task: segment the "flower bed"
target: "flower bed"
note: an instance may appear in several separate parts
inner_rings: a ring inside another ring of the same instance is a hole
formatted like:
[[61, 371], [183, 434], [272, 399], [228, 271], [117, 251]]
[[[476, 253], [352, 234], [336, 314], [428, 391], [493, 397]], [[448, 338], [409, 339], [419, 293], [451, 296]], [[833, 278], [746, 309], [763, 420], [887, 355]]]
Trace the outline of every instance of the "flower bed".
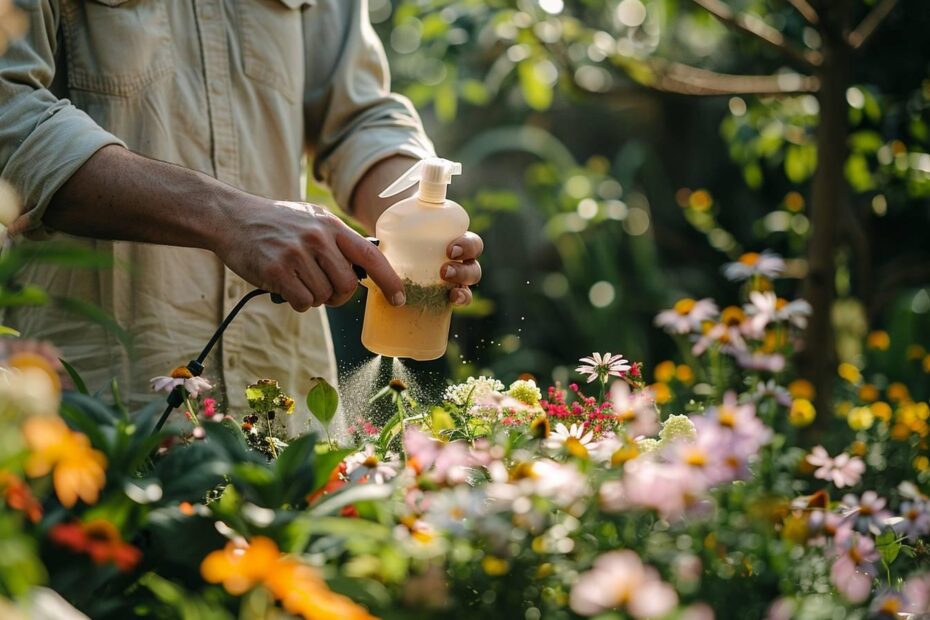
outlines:
[[[55, 618], [81, 611], [94, 618], [158, 617], [451, 618], [885, 618], [930, 611], [928, 468], [926, 385], [897, 383], [866, 363], [839, 367], [836, 412], [814, 411], [810, 384], [792, 377], [789, 360], [798, 347], [808, 308], [804, 302], [778, 299], [770, 285], [781, 269], [780, 258], [763, 253], [728, 267], [727, 275], [745, 280], [745, 303], [720, 309], [712, 300], [681, 300], [656, 320], [681, 346], [681, 359], [645, 369], [619, 355], [597, 353], [581, 359], [576, 383], [539, 389], [531, 377], [509, 383], [482, 376], [448, 387], [437, 403], [417, 403], [403, 382], [394, 380], [373, 398], [389, 402], [393, 417], [376, 427], [363, 411], [350, 412], [354, 441], [339, 441], [329, 436], [338, 401], [335, 390], [320, 380], [306, 395], [307, 406], [327, 431], [320, 436], [284, 437], [281, 423], [295, 404], [272, 380], [247, 387], [250, 412], [219, 412], [206, 382], [177, 371], [156, 381], [158, 389], [187, 388], [186, 416], [176, 413], [165, 431], [154, 430], [161, 403], [132, 414], [79, 391], [82, 382], [45, 346], [8, 340], [0, 380], [0, 533], [0, 583], [3, 617], [42, 607]], [[867, 339], [864, 363], [880, 360], [888, 335], [876, 332]], [[828, 432], [810, 430], [817, 416], [829, 416]], [[912, 348], [915, 365], [927, 354]]]

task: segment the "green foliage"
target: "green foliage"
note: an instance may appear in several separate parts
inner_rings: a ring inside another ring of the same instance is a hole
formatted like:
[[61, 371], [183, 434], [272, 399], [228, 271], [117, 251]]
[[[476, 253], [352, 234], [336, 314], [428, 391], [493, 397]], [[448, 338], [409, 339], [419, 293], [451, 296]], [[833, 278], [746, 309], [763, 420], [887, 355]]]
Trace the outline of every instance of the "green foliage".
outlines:
[[320, 377], [311, 380], [313, 384], [308, 393], [306, 399], [306, 403], [308, 408], [311, 413], [324, 427], [328, 427], [338, 409], [339, 399], [337, 390], [324, 379]]

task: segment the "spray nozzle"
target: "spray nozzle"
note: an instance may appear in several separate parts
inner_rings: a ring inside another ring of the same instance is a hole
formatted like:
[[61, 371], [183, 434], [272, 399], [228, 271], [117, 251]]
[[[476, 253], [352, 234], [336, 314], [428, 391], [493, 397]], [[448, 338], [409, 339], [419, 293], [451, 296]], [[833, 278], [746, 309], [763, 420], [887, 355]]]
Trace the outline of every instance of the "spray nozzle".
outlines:
[[421, 191], [426, 184], [434, 187], [438, 185], [444, 186], [449, 184], [453, 175], [461, 175], [462, 167], [460, 163], [436, 157], [421, 159], [378, 195], [382, 198], [393, 196], [411, 187], [417, 182], [421, 182]]

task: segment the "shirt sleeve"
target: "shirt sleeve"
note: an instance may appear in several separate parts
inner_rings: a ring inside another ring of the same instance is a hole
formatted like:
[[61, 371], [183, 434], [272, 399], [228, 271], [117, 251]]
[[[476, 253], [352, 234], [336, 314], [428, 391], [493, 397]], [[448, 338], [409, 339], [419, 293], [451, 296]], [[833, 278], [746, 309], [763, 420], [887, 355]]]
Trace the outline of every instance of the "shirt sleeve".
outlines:
[[51, 199], [64, 183], [99, 149], [110, 144], [126, 145], [97, 125], [89, 116], [65, 99], [59, 99], [49, 90], [55, 77], [58, 19], [57, 3], [46, 0], [20, 0], [17, 4], [25, 11], [29, 26], [24, 37], [10, 41], [9, 47], [0, 57], [0, 177], [12, 185], [22, 202], [23, 213], [10, 227], [11, 233], [41, 233], [43, 215]]
[[356, 184], [373, 165], [393, 155], [406, 155], [419, 159], [434, 155], [434, 147], [426, 135], [419, 116], [408, 99], [390, 91], [389, 70], [383, 47], [369, 21], [367, 0], [319, 0], [304, 12], [304, 34], [307, 72], [304, 105], [307, 142], [314, 155], [314, 176], [328, 185], [340, 207], [347, 210]]

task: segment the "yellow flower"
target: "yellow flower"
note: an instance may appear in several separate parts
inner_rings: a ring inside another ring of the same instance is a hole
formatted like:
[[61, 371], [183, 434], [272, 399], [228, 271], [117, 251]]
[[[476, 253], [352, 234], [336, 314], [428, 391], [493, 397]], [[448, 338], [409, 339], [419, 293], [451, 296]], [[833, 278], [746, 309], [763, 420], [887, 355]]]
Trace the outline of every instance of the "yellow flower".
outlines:
[[509, 563], [505, 560], [492, 555], [487, 555], [482, 558], [481, 565], [486, 574], [493, 577], [501, 576], [509, 572]]
[[675, 371], [675, 376], [681, 383], [688, 384], [692, 383], [694, 379], [694, 374], [693, 370], [687, 364], [678, 365]]
[[841, 401], [835, 405], [835, 414], [839, 417], [847, 417], [853, 407], [852, 403], [848, 401]]
[[688, 205], [697, 211], [705, 212], [713, 205], [713, 200], [710, 194], [705, 189], [700, 189], [691, 193], [688, 199]]
[[906, 358], [911, 361], [918, 360], [922, 359], [926, 354], [926, 349], [922, 346], [918, 344], [912, 344], [907, 347], [906, 352]]
[[890, 337], [887, 331], [881, 330], [876, 330], [869, 333], [867, 337], [866, 344], [868, 348], [876, 350], [885, 351], [889, 349], [890, 345]]
[[873, 425], [875, 417], [869, 407], [856, 407], [847, 415], [847, 421], [851, 429], [859, 431], [869, 429]]
[[103, 453], [92, 448], [88, 438], [81, 433], [72, 431], [61, 418], [45, 417], [34, 417], [26, 420], [21, 430], [30, 453], [25, 464], [25, 473], [31, 477], [39, 477], [52, 473], [53, 485], [59, 501], [66, 507], [73, 507], [79, 498], [89, 505], [96, 502], [105, 483], [106, 458]]
[[922, 363], [922, 368], [925, 373], [930, 373], [930, 353], [923, 358]]
[[849, 448], [850, 454], [860, 457], [864, 457], [867, 453], [868, 449], [867, 445], [863, 442], [857, 440], [852, 443]]
[[863, 384], [858, 391], [859, 398], [864, 402], [869, 403], [876, 401], [880, 395], [878, 390], [873, 384]]
[[926, 456], [917, 456], [913, 461], [913, 465], [915, 469], [919, 472], [924, 472], [930, 469], [930, 459]]
[[815, 408], [809, 400], [802, 398], [798, 398], [793, 401], [789, 413], [789, 423], [796, 427], [802, 427], [807, 426], [814, 421], [816, 414]]
[[838, 368], [838, 375], [846, 381], [852, 384], [859, 384], [862, 380], [862, 376], [860, 370], [852, 364], [847, 362], [842, 362]]
[[662, 383], [667, 383], [671, 381], [676, 372], [676, 367], [674, 362], [670, 360], [667, 360], [660, 363], [655, 367], [654, 374], [655, 381]]
[[793, 398], [799, 399], [813, 400], [816, 394], [815, 389], [812, 383], [805, 379], [796, 379], [786, 387]]
[[886, 423], [889, 422], [892, 416], [892, 409], [890, 405], [883, 401], [879, 401], [872, 403], [870, 407], [871, 411], [875, 417]]
[[672, 400], [672, 394], [670, 388], [666, 383], [654, 383], [650, 388], [657, 404], [662, 405], [666, 404]]
[[909, 391], [906, 385], [900, 382], [894, 382], [889, 385], [886, 392], [889, 400], [896, 403], [910, 400], [910, 396]]

